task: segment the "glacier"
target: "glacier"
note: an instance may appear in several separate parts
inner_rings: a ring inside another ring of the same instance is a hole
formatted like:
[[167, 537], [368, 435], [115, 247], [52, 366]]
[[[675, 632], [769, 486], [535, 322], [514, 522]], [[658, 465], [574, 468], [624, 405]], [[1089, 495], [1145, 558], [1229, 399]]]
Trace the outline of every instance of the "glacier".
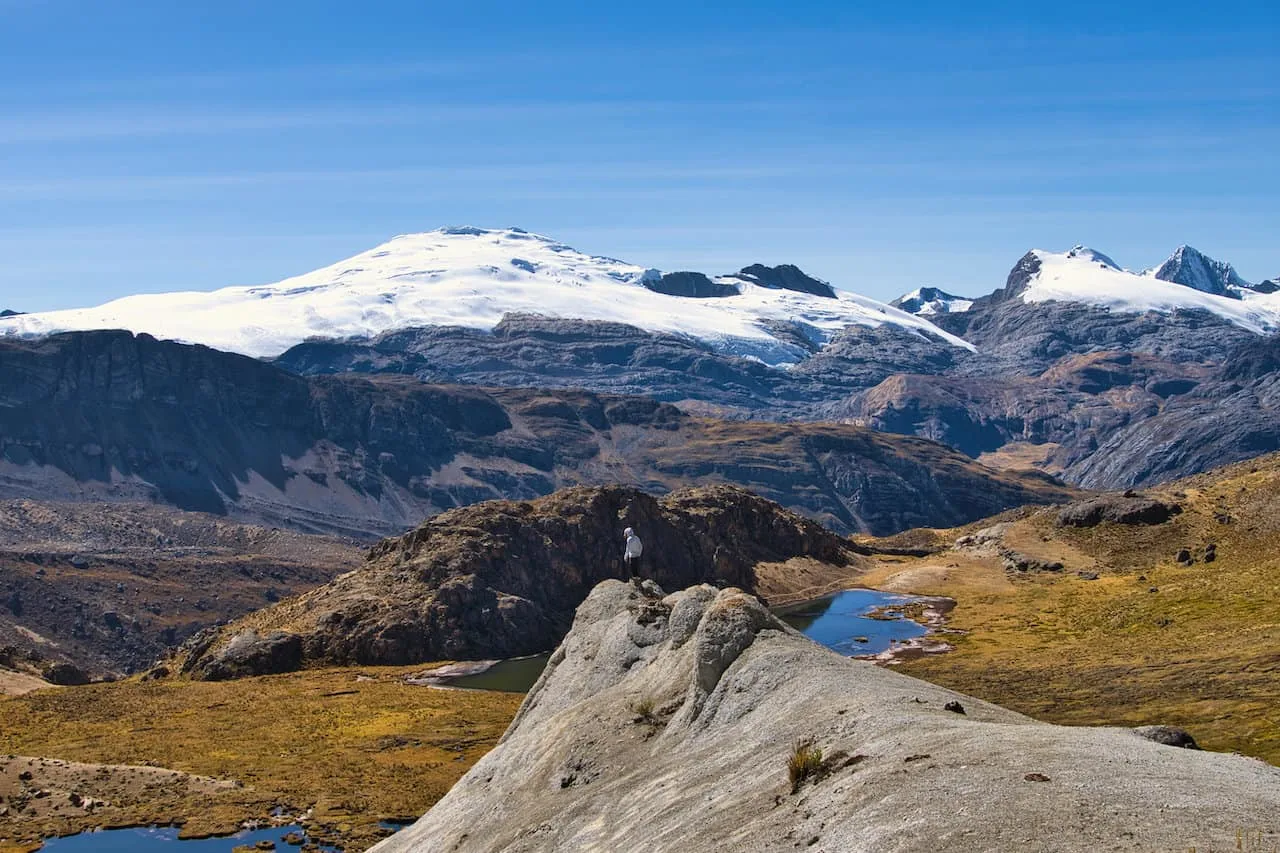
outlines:
[[643, 266], [583, 253], [553, 239], [516, 228], [488, 229], [466, 226], [402, 235], [367, 251], [318, 270], [272, 284], [128, 296], [95, 307], [31, 313], [0, 319], [0, 334], [27, 336], [96, 329], [121, 329], [258, 357], [272, 357], [305, 340], [366, 338], [397, 329], [427, 326], [456, 326], [490, 330], [509, 314], [536, 314], [553, 317], [621, 322], [652, 331], [679, 334], [702, 340], [722, 352], [754, 358], [778, 366], [794, 363], [806, 354], [769, 330], [783, 323], [799, 329], [820, 345], [848, 326], [877, 327], [888, 324], [972, 350], [971, 344], [918, 317], [873, 299], [835, 288], [833, 297], [763, 285], [752, 275], [714, 276], [720, 297], [697, 298], [659, 293], [650, 288], [656, 272]]

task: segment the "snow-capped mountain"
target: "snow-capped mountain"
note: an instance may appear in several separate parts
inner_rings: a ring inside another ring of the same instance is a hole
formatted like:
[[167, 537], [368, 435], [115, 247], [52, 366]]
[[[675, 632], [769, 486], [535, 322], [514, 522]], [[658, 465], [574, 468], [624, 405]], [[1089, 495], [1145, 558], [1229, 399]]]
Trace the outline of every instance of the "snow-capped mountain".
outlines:
[[1255, 333], [1269, 333], [1280, 329], [1280, 293], [1244, 281], [1226, 264], [1212, 260], [1185, 246], [1159, 267], [1140, 273], [1122, 269], [1106, 255], [1083, 246], [1077, 246], [1064, 254], [1034, 249], [1020, 264], [1028, 276], [1017, 294], [1025, 303], [1072, 302], [1094, 305], [1125, 313], [1166, 312], [1182, 309], [1203, 309]]
[[931, 315], [964, 312], [970, 309], [974, 300], [970, 298], [951, 294], [935, 287], [920, 287], [889, 302], [891, 305], [914, 315]]
[[307, 339], [366, 337], [395, 329], [426, 326], [458, 326], [490, 330], [506, 315], [529, 313], [566, 318], [621, 322], [652, 331], [684, 334], [707, 342], [723, 352], [756, 357], [772, 365], [797, 361], [806, 353], [795, 341], [797, 333], [819, 345], [849, 326], [877, 327], [888, 324], [972, 350], [969, 344], [922, 319], [875, 300], [830, 287], [792, 267], [749, 267], [737, 274], [710, 278], [699, 273], [663, 273], [617, 260], [589, 255], [546, 237], [515, 229], [492, 230], [464, 227], [399, 236], [364, 253], [313, 272], [269, 285], [125, 297], [93, 308], [36, 313], [0, 319], [0, 334], [37, 335], [60, 331], [117, 328], [263, 357], [274, 356]]
[[1155, 278], [1188, 286], [1207, 293], [1238, 298], [1242, 290], [1254, 290], [1256, 286], [1242, 279], [1230, 264], [1209, 258], [1191, 246], [1183, 245], [1176, 250], [1170, 258], [1152, 272]]

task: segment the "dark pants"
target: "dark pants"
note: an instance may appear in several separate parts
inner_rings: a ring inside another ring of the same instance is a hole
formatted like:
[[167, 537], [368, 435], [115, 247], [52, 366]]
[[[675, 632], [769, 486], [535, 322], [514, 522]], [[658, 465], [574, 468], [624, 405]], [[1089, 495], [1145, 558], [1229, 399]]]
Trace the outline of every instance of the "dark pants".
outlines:
[[640, 575], [640, 567], [641, 557], [624, 557], [624, 563], [628, 579], [639, 579]]

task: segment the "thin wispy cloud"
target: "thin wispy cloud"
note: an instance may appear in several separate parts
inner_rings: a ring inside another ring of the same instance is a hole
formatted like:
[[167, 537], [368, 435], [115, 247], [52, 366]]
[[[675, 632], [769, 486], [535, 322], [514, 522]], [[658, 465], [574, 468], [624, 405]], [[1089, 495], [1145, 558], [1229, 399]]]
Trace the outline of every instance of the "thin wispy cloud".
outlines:
[[[845, 266], [873, 277], [863, 288], [886, 298], [946, 273], [950, 288], [980, 292], [1001, 282], [1010, 262], [1036, 243], [1055, 249], [1083, 241], [1144, 264], [1179, 242], [1232, 247], [1230, 260], [1262, 277], [1280, 272], [1274, 249], [1280, 191], [1280, 68], [1275, 11], [1256, 4], [1196, 17], [1140, 14], [1120, 3], [1101, 16], [1026, 5], [1014, 16], [990, 6], [931, 4], [927, 14], [883, 4], [743, 4], [731, 14], [696, 4], [668, 9], [547, 2], [481, 10], [458, 5], [397, 4], [396, 14], [298, 15], [299, 3], [258, 4], [249, 27], [241, 4], [101, 4], [0, 0], [0, 239], [14, 261], [0, 270], [0, 305], [58, 294], [63, 304], [85, 304], [136, 290], [262, 282], [331, 262], [393, 234], [453, 223], [516, 225], [581, 244], [580, 249], [660, 264], [769, 255], [840, 279]], [[947, 267], [945, 257], [978, 258]]]

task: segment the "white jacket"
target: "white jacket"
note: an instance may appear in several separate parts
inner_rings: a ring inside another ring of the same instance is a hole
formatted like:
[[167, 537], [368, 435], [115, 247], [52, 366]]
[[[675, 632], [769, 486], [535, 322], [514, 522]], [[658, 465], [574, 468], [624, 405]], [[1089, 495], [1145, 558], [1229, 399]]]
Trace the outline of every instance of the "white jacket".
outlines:
[[624, 559], [635, 559], [641, 556], [643, 547], [640, 538], [632, 532], [627, 535], [625, 542]]

